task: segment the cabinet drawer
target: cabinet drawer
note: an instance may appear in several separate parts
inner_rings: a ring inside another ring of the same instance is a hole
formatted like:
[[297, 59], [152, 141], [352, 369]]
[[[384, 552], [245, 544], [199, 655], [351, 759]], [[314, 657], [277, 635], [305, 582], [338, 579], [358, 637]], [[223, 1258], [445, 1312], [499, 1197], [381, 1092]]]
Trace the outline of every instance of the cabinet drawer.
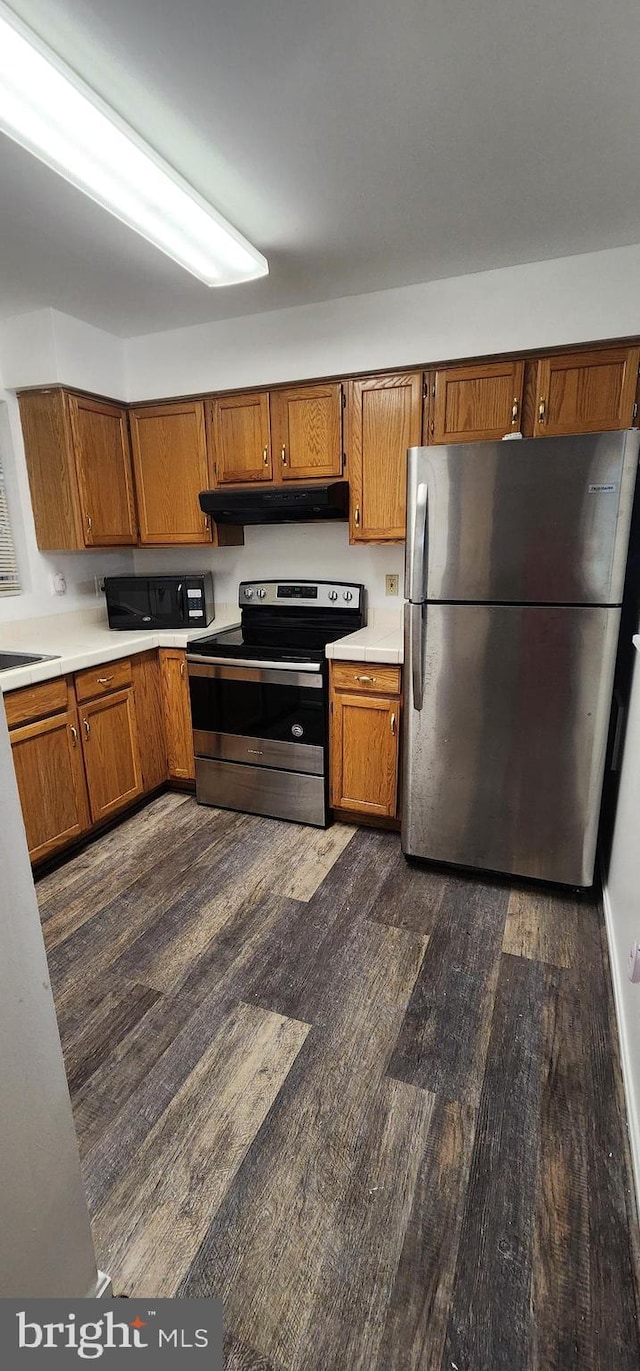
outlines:
[[331, 663], [331, 684], [334, 689], [355, 691], [377, 694], [400, 693], [401, 677], [401, 669], [397, 667], [354, 662], [336, 662]]
[[75, 674], [75, 687], [77, 700], [81, 703], [127, 686], [131, 684], [132, 678], [131, 662], [128, 658], [106, 663], [100, 666]]
[[5, 711], [9, 728], [28, 723], [66, 710], [68, 702], [68, 686], [67, 679], [58, 677], [34, 686], [29, 686], [4, 694]]

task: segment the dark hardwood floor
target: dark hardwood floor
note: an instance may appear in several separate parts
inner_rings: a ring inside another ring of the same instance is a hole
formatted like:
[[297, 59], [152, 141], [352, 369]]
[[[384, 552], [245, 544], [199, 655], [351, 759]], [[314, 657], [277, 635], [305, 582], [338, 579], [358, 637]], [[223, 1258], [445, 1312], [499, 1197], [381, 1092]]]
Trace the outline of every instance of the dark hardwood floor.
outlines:
[[408, 865], [394, 833], [336, 826], [325, 832], [199, 807], [190, 796], [165, 794], [37, 884], [100, 1266], [111, 1273], [117, 1293], [223, 1297], [228, 1371], [526, 1371], [536, 1368], [638, 1371], [637, 1231], [608, 965], [599, 900]]

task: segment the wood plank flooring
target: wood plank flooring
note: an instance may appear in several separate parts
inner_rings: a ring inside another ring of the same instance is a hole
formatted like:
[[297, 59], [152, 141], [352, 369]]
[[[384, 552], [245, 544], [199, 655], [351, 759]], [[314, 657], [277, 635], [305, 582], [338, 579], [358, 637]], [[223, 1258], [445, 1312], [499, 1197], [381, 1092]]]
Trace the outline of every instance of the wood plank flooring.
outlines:
[[599, 899], [407, 864], [395, 833], [336, 825], [325, 832], [197, 806], [192, 797], [166, 793], [37, 884], [98, 1257], [120, 1294], [222, 1296], [227, 1371], [638, 1371], [638, 1238], [608, 965]]

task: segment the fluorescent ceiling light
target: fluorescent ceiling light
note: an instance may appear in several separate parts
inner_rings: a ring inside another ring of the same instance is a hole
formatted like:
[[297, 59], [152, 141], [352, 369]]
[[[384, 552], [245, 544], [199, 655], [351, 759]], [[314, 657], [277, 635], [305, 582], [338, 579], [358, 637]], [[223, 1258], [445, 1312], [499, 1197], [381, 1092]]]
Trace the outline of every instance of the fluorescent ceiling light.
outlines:
[[268, 274], [268, 261], [157, 154], [67, 66], [0, 1], [0, 130], [209, 286], [222, 286], [252, 279]]

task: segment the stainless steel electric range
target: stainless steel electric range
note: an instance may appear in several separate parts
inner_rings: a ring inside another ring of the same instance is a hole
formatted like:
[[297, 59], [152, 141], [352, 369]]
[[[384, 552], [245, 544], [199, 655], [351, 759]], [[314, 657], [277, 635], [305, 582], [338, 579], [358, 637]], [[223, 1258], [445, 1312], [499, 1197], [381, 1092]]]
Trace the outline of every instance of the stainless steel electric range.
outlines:
[[325, 645], [366, 625], [365, 588], [360, 584], [303, 580], [242, 582], [239, 589], [240, 625], [190, 642], [187, 653], [196, 763], [196, 797], [201, 803], [302, 822], [322, 827], [328, 823], [328, 676]]

